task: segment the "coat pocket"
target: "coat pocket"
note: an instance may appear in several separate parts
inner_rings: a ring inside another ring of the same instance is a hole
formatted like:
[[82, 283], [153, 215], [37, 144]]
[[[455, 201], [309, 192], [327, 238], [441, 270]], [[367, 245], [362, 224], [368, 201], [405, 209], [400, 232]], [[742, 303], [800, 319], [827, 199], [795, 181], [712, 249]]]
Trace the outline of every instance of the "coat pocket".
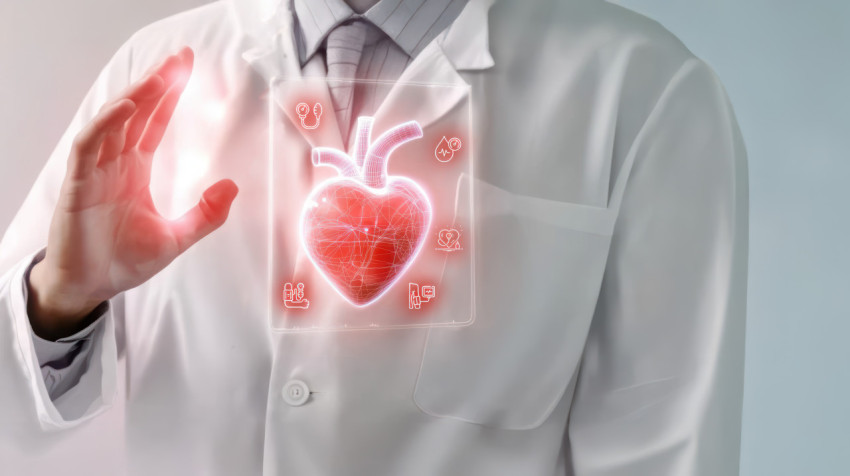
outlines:
[[561, 398], [579, 363], [596, 303], [610, 244], [614, 218], [609, 209], [555, 201], [515, 194], [482, 181], [475, 181], [475, 320], [471, 326], [456, 328], [433, 328], [429, 331], [413, 396], [417, 406], [427, 414], [507, 429], [527, 429], [539, 426], [547, 419]]

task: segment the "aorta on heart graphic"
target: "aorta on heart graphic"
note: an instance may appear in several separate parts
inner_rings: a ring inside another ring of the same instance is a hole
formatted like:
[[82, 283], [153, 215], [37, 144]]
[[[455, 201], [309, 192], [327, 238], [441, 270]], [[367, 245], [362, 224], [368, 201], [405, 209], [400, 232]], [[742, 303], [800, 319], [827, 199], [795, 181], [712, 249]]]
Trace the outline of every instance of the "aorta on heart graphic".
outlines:
[[315, 166], [328, 166], [336, 169], [339, 176], [318, 184], [304, 202], [299, 230], [303, 246], [311, 261], [328, 283], [347, 301], [356, 307], [365, 307], [375, 302], [388, 292], [416, 259], [428, 234], [432, 218], [432, 207], [426, 192], [412, 178], [387, 175], [387, 162], [395, 150], [405, 143], [422, 137], [423, 132], [417, 121], [410, 121], [396, 126], [385, 132], [373, 142], [371, 138], [373, 117], [360, 117], [357, 122], [353, 157], [337, 149], [319, 147], [312, 149], [312, 161]]

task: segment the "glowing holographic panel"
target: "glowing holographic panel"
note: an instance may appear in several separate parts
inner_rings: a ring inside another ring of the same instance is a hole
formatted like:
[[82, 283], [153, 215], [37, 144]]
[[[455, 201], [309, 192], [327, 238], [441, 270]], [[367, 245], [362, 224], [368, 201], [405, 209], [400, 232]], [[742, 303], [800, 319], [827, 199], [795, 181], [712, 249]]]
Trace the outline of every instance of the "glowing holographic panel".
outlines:
[[462, 326], [472, 324], [475, 314], [475, 207], [471, 99], [468, 85], [361, 82], [362, 87], [383, 89], [385, 100], [352, 119], [353, 131], [341, 135], [328, 93], [328, 82], [321, 78], [275, 78], [269, 85], [269, 142], [266, 177], [267, 197], [268, 261], [256, 254], [267, 268], [267, 306], [270, 327], [277, 332], [320, 332]]
[[321, 183], [309, 195], [302, 210], [301, 231], [302, 243], [310, 259], [323, 276], [342, 297], [355, 306], [365, 306], [374, 302], [390, 289], [415, 260], [425, 241], [432, 217], [432, 207], [424, 189], [408, 177], [387, 176], [387, 159], [401, 145], [422, 136], [422, 130], [417, 122], [411, 121], [392, 128], [372, 143], [371, 137], [372, 118], [360, 117], [358, 123], [353, 158], [339, 150], [326, 148], [313, 148], [313, 164], [335, 167], [341, 176]]

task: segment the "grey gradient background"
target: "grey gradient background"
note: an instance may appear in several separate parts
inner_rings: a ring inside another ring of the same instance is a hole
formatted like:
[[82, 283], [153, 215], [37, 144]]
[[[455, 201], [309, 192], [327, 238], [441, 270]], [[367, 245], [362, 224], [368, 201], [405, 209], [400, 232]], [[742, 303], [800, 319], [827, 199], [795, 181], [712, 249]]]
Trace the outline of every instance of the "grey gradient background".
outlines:
[[[728, 89], [746, 140], [750, 159], [751, 238], [745, 403], [741, 471], [742, 476], [850, 475], [850, 460], [843, 456], [850, 447], [850, 313], [848, 309], [850, 256], [845, 245], [850, 234], [850, 217], [846, 204], [850, 197], [850, 162], [846, 151], [850, 148], [850, 2], [839, 0], [792, 1], [788, 0], [619, 0], [620, 4], [660, 21], [717, 70]], [[0, 229], [5, 229], [96, 75], [118, 46], [141, 26], [163, 17], [207, 2], [200, 0], [0, 0]], [[118, 475], [123, 464], [121, 405], [65, 441], [15, 462], [2, 462], [4, 474], [65, 474]]]

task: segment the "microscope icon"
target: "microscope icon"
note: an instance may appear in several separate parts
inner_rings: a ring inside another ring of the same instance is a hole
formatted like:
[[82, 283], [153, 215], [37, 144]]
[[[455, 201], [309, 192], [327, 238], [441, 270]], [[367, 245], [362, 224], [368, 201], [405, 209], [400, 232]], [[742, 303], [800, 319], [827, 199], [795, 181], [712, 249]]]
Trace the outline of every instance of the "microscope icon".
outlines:
[[310, 300], [304, 299], [305, 295], [304, 291], [305, 287], [303, 283], [299, 283], [293, 288], [292, 283], [285, 283], [283, 291], [283, 298], [285, 307], [292, 309], [308, 309], [310, 304]]

